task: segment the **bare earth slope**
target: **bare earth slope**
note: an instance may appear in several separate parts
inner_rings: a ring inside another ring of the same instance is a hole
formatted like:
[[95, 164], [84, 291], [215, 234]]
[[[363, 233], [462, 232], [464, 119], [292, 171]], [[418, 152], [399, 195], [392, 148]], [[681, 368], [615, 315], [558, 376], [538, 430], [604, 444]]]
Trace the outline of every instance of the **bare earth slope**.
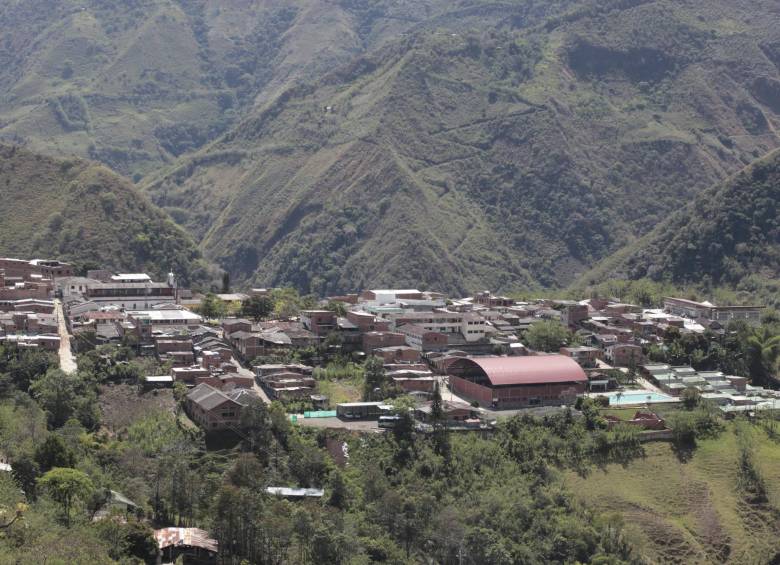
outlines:
[[780, 121], [780, 9], [775, 2], [690, 0], [685, 2], [626, 0], [588, 5], [534, 26], [520, 16], [517, 5], [501, 5], [494, 25], [469, 31], [446, 19], [438, 26], [420, 26], [318, 79], [286, 90], [258, 106], [230, 132], [146, 184], [153, 197], [199, 238], [204, 252], [240, 278], [268, 284], [290, 283], [319, 294], [370, 285], [423, 283], [449, 290], [566, 284], [601, 259], [652, 228], [698, 193], [778, 146], [777, 127]]

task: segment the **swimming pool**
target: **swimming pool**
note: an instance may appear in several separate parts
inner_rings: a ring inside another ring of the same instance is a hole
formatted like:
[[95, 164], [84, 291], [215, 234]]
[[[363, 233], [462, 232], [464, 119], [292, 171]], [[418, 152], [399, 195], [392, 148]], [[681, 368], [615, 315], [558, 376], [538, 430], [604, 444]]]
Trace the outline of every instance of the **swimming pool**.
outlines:
[[634, 405], [652, 403], [675, 402], [679, 400], [668, 395], [651, 391], [641, 391], [639, 392], [630, 392], [619, 394], [613, 394], [609, 395], [609, 402], [610, 406]]

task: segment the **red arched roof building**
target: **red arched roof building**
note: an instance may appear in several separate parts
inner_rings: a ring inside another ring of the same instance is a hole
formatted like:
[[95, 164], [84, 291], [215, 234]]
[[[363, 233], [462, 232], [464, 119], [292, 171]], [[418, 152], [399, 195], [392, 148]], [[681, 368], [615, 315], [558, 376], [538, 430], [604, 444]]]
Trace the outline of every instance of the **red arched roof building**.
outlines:
[[581, 367], [571, 358], [561, 355], [540, 355], [536, 356], [501, 357], [475, 357], [458, 359], [449, 365], [448, 370], [451, 386], [454, 392], [477, 401], [483, 405], [498, 408], [517, 408], [537, 406], [569, 404], [574, 402], [577, 396], [585, 392], [587, 381], [587, 376]]

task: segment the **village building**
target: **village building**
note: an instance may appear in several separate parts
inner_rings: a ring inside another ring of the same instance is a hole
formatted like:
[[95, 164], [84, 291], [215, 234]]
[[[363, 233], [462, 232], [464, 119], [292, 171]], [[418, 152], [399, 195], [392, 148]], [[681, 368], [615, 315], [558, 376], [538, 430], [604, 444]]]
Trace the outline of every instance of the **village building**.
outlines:
[[[429, 331], [450, 335], [454, 334], [459, 335], [467, 342], [475, 342], [485, 338], [487, 326], [485, 319], [477, 313], [464, 313], [445, 311], [435, 311], [433, 312], [418, 312], [404, 313], [390, 316], [397, 331], [403, 331], [398, 328], [406, 324], [417, 326]], [[495, 314], [500, 318], [500, 313]]]
[[422, 352], [435, 351], [443, 351], [447, 349], [449, 343], [447, 334], [430, 330], [415, 324], [406, 324], [398, 327], [398, 332], [404, 335], [406, 344], [415, 349]]
[[706, 327], [716, 323], [723, 327], [733, 320], [742, 320], [752, 325], [760, 324], [762, 312], [766, 306], [717, 306], [709, 302], [697, 302], [685, 299], [666, 297], [664, 301], [664, 311], [685, 318], [691, 319]]
[[302, 310], [299, 315], [300, 321], [304, 328], [317, 336], [324, 336], [336, 329], [336, 323], [337, 315], [333, 311], [327, 310]]
[[589, 308], [587, 304], [581, 304], [577, 303], [567, 305], [563, 307], [561, 322], [565, 325], [571, 328], [575, 328], [583, 321], [589, 317]]
[[240, 426], [240, 417], [244, 404], [236, 400], [237, 396], [232, 393], [225, 393], [203, 382], [190, 391], [185, 397], [185, 407], [190, 418], [202, 428], [209, 432], [213, 431], [234, 430]]
[[378, 349], [402, 346], [406, 346], [406, 337], [403, 333], [397, 332], [372, 331], [364, 334], [362, 344], [363, 350], [366, 354], [371, 355]]
[[642, 347], [637, 345], [629, 344], [620, 344], [616, 343], [608, 346], [605, 350], [605, 359], [615, 366], [622, 367], [628, 367], [633, 363], [638, 365], [644, 362]]
[[514, 305], [514, 300], [511, 299], [504, 296], [495, 296], [488, 290], [474, 294], [473, 303], [491, 308], [506, 308]]
[[414, 289], [376, 289], [374, 290], [367, 290], [360, 294], [359, 301], [366, 302], [371, 302], [381, 304], [393, 303], [402, 300], [424, 300], [424, 294], [418, 290]]
[[593, 347], [580, 346], [578, 347], [561, 347], [559, 353], [562, 355], [572, 358], [582, 367], [591, 368], [596, 366], [598, 361], [602, 357], [602, 353], [601, 349]]
[[385, 365], [389, 364], [406, 363], [419, 363], [421, 360], [421, 352], [413, 347], [403, 345], [399, 346], [393, 346], [373, 349], [372, 354], [383, 359]]
[[354, 324], [359, 327], [361, 332], [365, 333], [374, 331], [381, 332], [389, 331], [391, 326], [391, 321], [379, 318], [372, 313], [364, 311], [348, 311], [346, 315], [347, 319]]
[[[472, 420], [476, 420], [475, 424], [479, 424], [477, 409], [465, 403], [456, 401], [442, 400], [441, 406], [445, 425], [461, 425]], [[433, 401], [428, 401], [415, 407], [414, 412], [415, 419], [425, 423], [431, 423]]]
[[452, 390], [465, 397], [477, 401], [482, 405], [497, 408], [516, 408], [540, 406], [559, 406], [563, 404], [572, 404], [578, 395], [584, 394], [588, 380], [584, 370], [571, 358], [561, 355], [540, 355], [536, 356], [459, 358], [450, 363], [447, 369]]
[[5, 277], [9, 279], [19, 279], [29, 281], [37, 279], [46, 279], [53, 280], [62, 277], [68, 277], [73, 275], [73, 268], [70, 264], [55, 260], [47, 260], [37, 259], [28, 261], [27, 260], [8, 258], [0, 258], [0, 268], [4, 273]]
[[217, 564], [218, 544], [217, 540], [210, 538], [206, 531], [195, 528], [187, 528], [171, 527], [155, 530], [154, 534], [159, 550], [158, 562], [173, 563], [191, 563], [203, 565]]

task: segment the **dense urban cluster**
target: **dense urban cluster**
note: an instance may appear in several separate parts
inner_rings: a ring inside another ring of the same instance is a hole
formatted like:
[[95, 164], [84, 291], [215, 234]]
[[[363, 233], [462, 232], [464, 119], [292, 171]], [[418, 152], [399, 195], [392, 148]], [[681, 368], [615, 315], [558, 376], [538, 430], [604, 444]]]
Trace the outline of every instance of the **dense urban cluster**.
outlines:
[[[727, 419], [774, 414], [778, 336], [776, 313], [759, 306], [722, 306], [669, 296], [654, 308], [594, 295], [580, 300], [517, 300], [483, 291], [463, 298], [413, 289], [376, 289], [320, 299], [285, 289], [252, 289], [234, 293], [226, 275], [219, 293], [181, 289], [174, 273], [159, 283], [146, 274], [76, 269], [62, 261], [0, 259], [0, 422], [7, 424], [0, 434], [5, 512], [6, 545], [24, 562], [36, 546], [17, 524], [26, 521], [43, 529], [45, 514], [52, 519], [50, 547], [75, 534], [84, 542], [71, 562], [175, 560], [264, 563], [408, 563], [423, 555], [436, 555], [440, 563], [527, 563], [545, 562], [642, 563], [642, 558], [614, 520], [577, 504], [563, 488], [559, 473], [567, 469], [587, 475], [591, 467], [641, 458], [646, 441], [669, 441], [681, 449], [694, 449], [698, 438], [717, 437]], [[512, 512], [513, 522], [493, 523], [502, 512]], [[572, 512], [566, 521], [558, 513], [563, 506]], [[747, 460], [748, 479], [756, 466]], [[513, 505], [524, 508], [522, 521]]]

